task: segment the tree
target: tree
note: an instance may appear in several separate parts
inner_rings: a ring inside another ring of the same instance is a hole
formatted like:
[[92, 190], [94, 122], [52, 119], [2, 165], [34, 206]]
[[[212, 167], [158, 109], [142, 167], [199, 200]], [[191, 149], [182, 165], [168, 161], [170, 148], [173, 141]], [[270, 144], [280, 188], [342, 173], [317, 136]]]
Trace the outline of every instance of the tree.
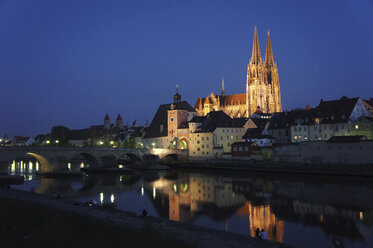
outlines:
[[51, 132], [51, 136], [52, 140], [50, 141], [52, 145], [67, 145], [68, 143], [68, 139], [70, 131], [67, 127], [61, 126], [53, 126]]

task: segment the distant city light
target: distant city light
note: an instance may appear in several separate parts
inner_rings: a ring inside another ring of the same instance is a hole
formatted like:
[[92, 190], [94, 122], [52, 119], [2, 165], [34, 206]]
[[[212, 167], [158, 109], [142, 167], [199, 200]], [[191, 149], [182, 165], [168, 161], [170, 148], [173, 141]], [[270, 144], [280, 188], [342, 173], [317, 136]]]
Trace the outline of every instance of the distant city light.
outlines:
[[59, 143], [59, 140], [56, 140], [55, 143]]
[[47, 140], [46, 143], [49, 144], [50, 142], [50, 140]]
[[141, 189], [141, 195], [144, 196], [144, 186], [142, 184]]
[[114, 144], [114, 141], [111, 141], [110, 143], [111, 145]]
[[114, 203], [115, 199], [114, 195], [112, 194], [111, 193], [111, 197], [110, 200], [111, 198], [111, 203]]
[[156, 189], [157, 188], [153, 187], [153, 199], [157, 198], [156, 197]]

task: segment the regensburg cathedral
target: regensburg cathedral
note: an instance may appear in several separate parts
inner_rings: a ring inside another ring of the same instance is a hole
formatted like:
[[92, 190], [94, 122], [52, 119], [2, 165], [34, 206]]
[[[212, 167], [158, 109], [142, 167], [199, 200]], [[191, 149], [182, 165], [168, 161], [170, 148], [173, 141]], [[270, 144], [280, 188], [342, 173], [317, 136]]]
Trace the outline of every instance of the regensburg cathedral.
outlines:
[[248, 65], [246, 87], [246, 93], [231, 95], [225, 95], [224, 78], [222, 82], [222, 90], [221, 95], [216, 95], [212, 93], [208, 96], [203, 98], [198, 98], [194, 108], [200, 116], [206, 116], [209, 112], [222, 110], [223, 111], [232, 118], [245, 117], [250, 117], [254, 112], [259, 111], [265, 113], [281, 112], [282, 110], [280, 87], [277, 65], [274, 61], [270, 37], [269, 30], [268, 32], [265, 59], [263, 62], [260, 51], [257, 30], [255, 25], [252, 56]]

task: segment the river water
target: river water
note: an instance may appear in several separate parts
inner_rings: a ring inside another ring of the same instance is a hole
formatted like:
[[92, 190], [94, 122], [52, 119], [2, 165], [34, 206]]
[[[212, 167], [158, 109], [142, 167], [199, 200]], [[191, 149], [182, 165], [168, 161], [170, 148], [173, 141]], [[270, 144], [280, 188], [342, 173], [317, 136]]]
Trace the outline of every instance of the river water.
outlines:
[[[26, 182], [20, 185], [12, 185], [12, 188], [44, 194], [61, 194], [63, 198], [79, 201], [95, 200], [100, 204], [113, 204], [119, 209], [135, 212], [142, 208], [146, 209], [149, 215], [250, 236], [254, 236], [256, 228], [265, 229], [269, 239], [298, 247], [310, 248], [319, 247], [373, 247], [373, 178], [317, 176], [309, 176], [257, 173], [184, 170], [154, 171], [137, 171], [132, 175], [87, 175], [81, 178], [45, 178], [34, 175], [40, 166], [34, 161], [29, 161], [13, 161], [8, 168], [9, 174], [24, 175]], [[79, 160], [68, 164], [70, 170], [76, 170], [87, 165]]]

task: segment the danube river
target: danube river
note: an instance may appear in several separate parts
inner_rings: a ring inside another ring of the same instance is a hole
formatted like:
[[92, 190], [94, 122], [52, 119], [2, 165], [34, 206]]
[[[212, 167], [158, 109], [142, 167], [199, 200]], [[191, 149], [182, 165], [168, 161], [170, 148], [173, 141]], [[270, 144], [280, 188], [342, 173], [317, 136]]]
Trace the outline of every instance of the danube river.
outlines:
[[[130, 175], [87, 175], [81, 178], [45, 178], [34, 175], [40, 165], [34, 160], [14, 161], [8, 166], [8, 174], [24, 175], [26, 182], [20, 185], [12, 185], [12, 188], [44, 194], [58, 194], [67, 199], [84, 202], [94, 200], [101, 204], [113, 204], [119, 209], [134, 212], [145, 208], [149, 215], [250, 236], [254, 236], [256, 228], [265, 229], [269, 239], [298, 247], [310, 248], [319, 247], [373, 247], [373, 178], [314, 176], [303, 176], [278, 174], [227, 172], [187, 170], [152, 171], [138, 171]], [[69, 169], [73, 171], [88, 165], [80, 161], [68, 163]]]

